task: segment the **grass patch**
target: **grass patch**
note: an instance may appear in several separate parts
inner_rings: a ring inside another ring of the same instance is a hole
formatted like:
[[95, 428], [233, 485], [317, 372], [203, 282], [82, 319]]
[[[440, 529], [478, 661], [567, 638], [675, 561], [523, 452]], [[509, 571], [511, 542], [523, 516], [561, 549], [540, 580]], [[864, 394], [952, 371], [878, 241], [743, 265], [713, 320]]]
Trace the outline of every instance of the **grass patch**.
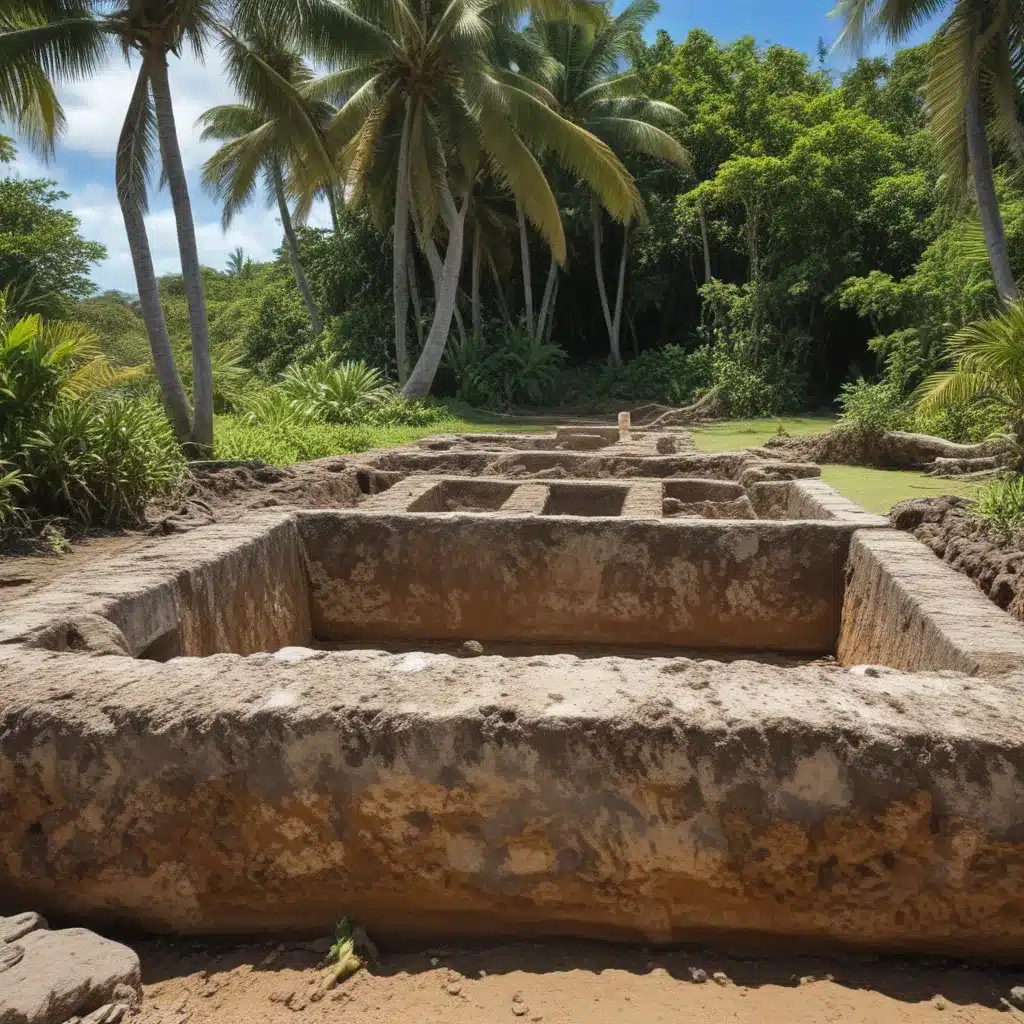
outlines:
[[841, 465], [827, 465], [822, 468], [822, 479], [849, 499], [871, 512], [886, 514], [898, 502], [912, 498], [931, 497], [952, 494], [973, 498], [979, 486], [968, 482], [931, 477], [917, 471], [889, 470]]
[[709, 426], [693, 428], [694, 439], [698, 450], [706, 452], [728, 451], [762, 446], [768, 439], [779, 435], [780, 429], [790, 436], [804, 436], [822, 433], [831, 429], [838, 423], [838, 416], [809, 416], [805, 417], [785, 417], [781, 418], [729, 420]]
[[[930, 477], [915, 471], [888, 470], [844, 465], [826, 465], [821, 472], [823, 480], [851, 500], [871, 512], [887, 514], [894, 505], [910, 498], [954, 494], [971, 497], [977, 492], [977, 484]], [[715, 452], [757, 447], [778, 434], [780, 426], [791, 436], [804, 436], [828, 431], [838, 423], [838, 417], [799, 417], [795, 418], [732, 420], [693, 430], [696, 445], [700, 451]]]
[[454, 416], [423, 427], [395, 426], [386, 427], [335, 425], [322, 423], [300, 424], [250, 425], [242, 417], [218, 416], [215, 423], [215, 443], [214, 458], [218, 460], [260, 460], [273, 465], [287, 465], [319, 459], [334, 455], [359, 453], [375, 448], [395, 447], [436, 434], [477, 433], [539, 430], [544, 428], [521, 426], [510, 427], [506, 424], [482, 419], [468, 420]]

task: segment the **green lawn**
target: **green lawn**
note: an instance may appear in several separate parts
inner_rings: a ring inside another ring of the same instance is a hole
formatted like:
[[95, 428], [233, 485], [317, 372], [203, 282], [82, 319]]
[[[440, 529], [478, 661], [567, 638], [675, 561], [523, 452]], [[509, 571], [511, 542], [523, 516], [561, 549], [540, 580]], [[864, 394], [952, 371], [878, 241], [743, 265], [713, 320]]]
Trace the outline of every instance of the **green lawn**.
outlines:
[[699, 450], [708, 452], [729, 451], [760, 446], [770, 438], [779, 435], [780, 427], [791, 436], [802, 436], [824, 432], [832, 428], [838, 422], [838, 418], [833, 416], [796, 417], [773, 419], [755, 419], [731, 420], [705, 427], [697, 427], [693, 429], [694, 438]]
[[977, 488], [976, 484], [931, 477], [916, 471], [887, 470], [843, 465], [827, 465], [822, 468], [822, 479], [848, 498], [869, 511], [886, 515], [894, 504], [910, 498], [952, 494], [970, 496]]
[[[953, 494], [971, 496], [977, 485], [935, 478], [913, 471], [886, 470], [842, 465], [823, 466], [822, 478], [845, 496], [869, 511], [885, 514], [897, 503], [908, 498]], [[836, 417], [803, 417], [765, 420], [736, 420], [693, 429], [694, 437], [699, 450], [708, 452], [725, 451], [759, 446], [779, 432], [780, 425], [792, 437], [824, 432], [837, 423]]]

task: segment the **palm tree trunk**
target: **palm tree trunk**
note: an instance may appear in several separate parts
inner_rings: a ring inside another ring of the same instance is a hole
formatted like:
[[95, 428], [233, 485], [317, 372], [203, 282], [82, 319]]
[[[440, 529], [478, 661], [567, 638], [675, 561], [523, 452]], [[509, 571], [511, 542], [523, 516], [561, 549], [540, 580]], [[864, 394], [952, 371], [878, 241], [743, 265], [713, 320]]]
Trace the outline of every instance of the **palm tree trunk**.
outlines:
[[316, 336], [321, 335], [324, 329], [323, 321], [317, 308], [307, 279], [300, 261], [297, 240], [287, 203], [280, 164], [275, 160], [272, 167], [272, 177], [291, 265], [297, 286], [306, 306], [313, 331]]
[[412, 399], [422, 398], [429, 394], [448, 339], [455, 307], [462, 264], [465, 220], [468, 207], [468, 198], [464, 198], [461, 209], [456, 212], [449, 225], [449, 238], [432, 325], [420, 356], [402, 392], [404, 397]]
[[[601, 211], [596, 199], [592, 200], [592, 222], [595, 269], [597, 277], [599, 295], [606, 326], [611, 344], [613, 337], [613, 325], [604, 278], [602, 253]], [[612, 346], [612, 358], [616, 363], [620, 363]]]
[[417, 276], [412, 251], [407, 249], [407, 275], [419, 348], [422, 349], [424, 341], [422, 317], [422, 304], [418, 286]]
[[973, 177], [981, 222], [998, 293], [1003, 302], [1008, 304], [1018, 300], [1020, 296], [1011, 268], [1003, 223], [995, 189], [991, 154], [986, 134], [979, 75], [975, 72], [969, 85], [966, 110], [966, 135], [969, 160]]
[[524, 213], [520, 204], [516, 201], [516, 214], [519, 228], [522, 268], [524, 283], [524, 298], [527, 330], [532, 337], [534, 331], [534, 318], [532, 284], [532, 275], [528, 239]]
[[477, 223], [474, 231], [471, 276], [471, 299], [472, 321], [472, 333], [474, 344], [479, 342], [482, 332], [481, 283], [481, 265], [482, 259], [480, 229]]
[[711, 259], [709, 245], [705, 206], [703, 198], [698, 203], [698, 212], [702, 238], [705, 274], [704, 279], [705, 283], [709, 283], [712, 279]]
[[501, 310], [504, 323], [506, 327], [511, 327], [511, 319], [509, 310], [504, 291], [504, 287], [492, 254], [488, 248], [487, 257], [489, 266], [494, 282], [496, 292]]
[[[435, 310], [439, 295], [443, 287], [443, 280], [445, 263], [442, 261], [434, 239], [430, 238], [423, 247], [431, 270], [435, 292]], [[467, 338], [465, 326], [458, 304], [458, 293], [456, 298], [453, 315], [457, 331], [461, 341], [465, 342]]]
[[165, 52], [152, 52], [146, 62], [153, 95], [157, 132], [164, 171], [171, 196], [176, 225], [183, 284], [189, 315], [192, 348], [194, 413], [191, 443], [203, 449], [213, 449], [213, 389], [208, 322], [202, 274], [198, 253], [188, 187], [175, 125]]
[[139, 209], [122, 201], [121, 207], [138, 290], [143, 320], [145, 324], [164, 407], [176, 438], [180, 443], [185, 444], [191, 439], [192, 427], [189, 403], [175, 360], [163, 313], [143, 215]]
[[536, 338], [538, 342], [544, 340], [551, 305], [558, 274], [557, 264], [552, 257], [538, 319]]
[[405, 111], [405, 120], [400, 144], [397, 174], [393, 248], [393, 287], [395, 318], [395, 348], [399, 384], [404, 386], [408, 377], [408, 365], [406, 345], [406, 322], [408, 317], [409, 291], [406, 260], [408, 249], [410, 191], [409, 186], [409, 150], [412, 119], [411, 105], [407, 99]]
[[549, 343], [552, 341], [555, 319], [555, 311], [560, 288], [560, 275], [556, 280], [549, 311], [545, 340]]
[[[176, 364], [163, 312], [142, 207], [119, 189], [118, 195], [134, 269], [143, 320], [145, 324], [164, 407], [176, 438], [182, 445], [190, 440], [192, 427], [189, 401]], [[117, 180], [121, 182], [123, 169], [121, 165], [122, 154], [130, 160], [131, 138], [136, 128], [130, 121], [132, 111], [138, 108], [140, 92], [144, 97], [150, 86], [146, 69], [141, 67], [135, 87], [136, 96], [129, 106], [129, 113], [123, 126], [117, 152]]]
[[326, 189], [326, 196], [329, 207], [331, 218], [333, 231], [336, 236], [340, 236], [341, 231], [336, 188], [332, 185], [328, 185]]
[[620, 341], [622, 316], [624, 297], [624, 288], [629, 248], [630, 236], [630, 226], [627, 222], [624, 231], [624, 236], [618, 276], [616, 301], [611, 344], [613, 361], [617, 364], [622, 363]]

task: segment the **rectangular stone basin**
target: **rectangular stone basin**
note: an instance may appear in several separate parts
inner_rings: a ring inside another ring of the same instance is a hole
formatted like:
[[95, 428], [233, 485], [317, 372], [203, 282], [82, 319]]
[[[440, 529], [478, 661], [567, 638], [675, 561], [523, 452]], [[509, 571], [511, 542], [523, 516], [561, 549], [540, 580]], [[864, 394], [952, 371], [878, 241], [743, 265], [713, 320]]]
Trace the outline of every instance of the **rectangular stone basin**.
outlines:
[[[62, 577], [49, 587], [7, 607], [0, 625], [0, 914], [31, 908], [78, 923], [180, 934], [324, 933], [346, 914], [379, 938], [564, 934], [650, 943], [742, 939], [815, 950], [828, 943], [865, 949], [1024, 956], [1023, 740], [1015, 715], [1024, 696], [1024, 630], [912, 538], [827, 517], [804, 520], [709, 521], [539, 515], [533, 513], [372, 511], [265, 513], [159, 542]], [[580, 659], [569, 654], [469, 657], [373, 650], [377, 638], [478, 640], [660, 645], [661, 657]], [[838, 662], [790, 667], [671, 654], [685, 647], [838, 652]], [[337, 639], [363, 650], [315, 651], [316, 642]]]

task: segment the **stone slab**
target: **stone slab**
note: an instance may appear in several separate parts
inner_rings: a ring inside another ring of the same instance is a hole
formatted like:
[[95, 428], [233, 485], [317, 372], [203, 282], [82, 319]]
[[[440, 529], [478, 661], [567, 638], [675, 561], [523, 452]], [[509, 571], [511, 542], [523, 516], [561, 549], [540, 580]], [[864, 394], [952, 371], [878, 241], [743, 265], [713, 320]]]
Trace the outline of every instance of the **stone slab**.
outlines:
[[179, 659], [164, 664], [30, 651], [15, 659], [0, 648], [0, 907], [15, 902], [87, 921], [115, 920], [149, 930], [187, 934], [326, 931], [345, 913], [383, 936], [545, 934], [666, 942], [741, 934], [815, 949], [826, 941], [859, 947], [1018, 957], [1024, 956], [1024, 736], [1018, 724], [1024, 681], [1020, 673], [993, 682], [952, 674], [853, 673], [825, 666], [796, 668], [674, 659], [593, 659], [559, 656], [453, 658], [444, 655], [316, 652], [287, 661], [264, 655]]

